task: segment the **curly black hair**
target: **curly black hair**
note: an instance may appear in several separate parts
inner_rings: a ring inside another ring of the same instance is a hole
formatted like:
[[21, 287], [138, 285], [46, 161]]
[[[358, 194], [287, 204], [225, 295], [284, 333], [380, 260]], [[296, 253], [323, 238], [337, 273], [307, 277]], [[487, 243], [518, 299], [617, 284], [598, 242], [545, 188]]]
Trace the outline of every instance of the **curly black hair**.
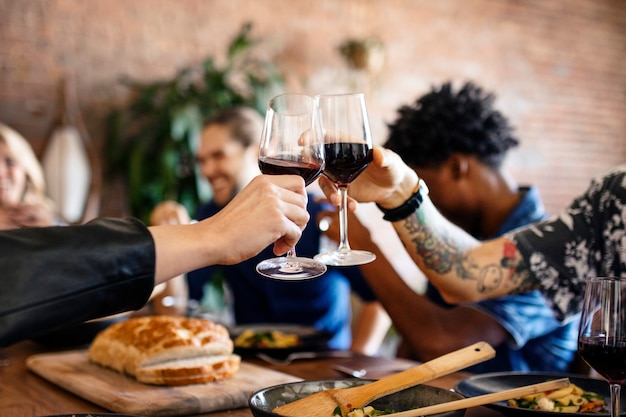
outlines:
[[456, 94], [453, 90], [452, 84], [448, 81], [438, 89], [434, 86], [430, 92], [417, 99], [414, 105], [404, 105], [397, 110], [399, 116], [395, 122], [388, 125], [390, 131], [387, 142], [383, 145], [399, 154], [408, 165], [415, 167], [436, 167], [445, 162], [452, 153], [459, 153], [474, 156], [487, 165], [496, 168], [500, 166], [508, 150], [518, 145], [518, 140], [512, 135], [513, 129], [508, 119], [493, 107], [495, 96], [491, 93], [486, 93], [479, 87], [471, 82], [466, 82]]

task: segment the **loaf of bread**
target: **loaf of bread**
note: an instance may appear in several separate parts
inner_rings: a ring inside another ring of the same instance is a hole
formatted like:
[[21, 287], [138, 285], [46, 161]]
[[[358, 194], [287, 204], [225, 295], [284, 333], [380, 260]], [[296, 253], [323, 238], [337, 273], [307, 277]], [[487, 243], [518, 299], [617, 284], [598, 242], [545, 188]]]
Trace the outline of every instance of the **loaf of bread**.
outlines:
[[209, 382], [231, 377], [238, 371], [241, 359], [238, 355], [233, 354], [233, 343], [226, 328], [209, 320], [203, 319], [168, 316], [149, 316], [129, 319], [112, 325], [98, 334], [91, 344], [88, 353], [89, 361], [128, 375], [143, 383], [161, 385], [184, 385]]

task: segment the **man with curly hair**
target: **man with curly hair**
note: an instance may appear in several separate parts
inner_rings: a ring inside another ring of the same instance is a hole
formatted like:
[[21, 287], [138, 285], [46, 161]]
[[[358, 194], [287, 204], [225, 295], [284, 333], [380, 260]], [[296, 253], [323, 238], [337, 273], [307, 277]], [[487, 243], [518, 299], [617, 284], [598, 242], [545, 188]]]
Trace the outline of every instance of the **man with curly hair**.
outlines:
[[[390, 132], [385, 147], [394, 151], [428, 184], [431, 199], [442, 214], [478, 239], [492, 238], [511, 230], [547, 218], [538, 191], [535, 187], [519, 186], [503, 166], [508, 151], [519, 145], [509, 120], [493, 107], [495, 96], [468, 81], [456, 93], [451, 83], [446, 83], [417, 99], [414, 104], [399, 107], [397, 120], [389, 125]], [[569, 371], [576, 351], [578, 317], [561, 324], [539, 291], [469, 304], [451, 305], [445, 303], [435, 288], [429, 284], [425, 296], [411, 290], [393, 268], [370, 237], [369, 231], [353, 215], [350, 221], [351, 246], [376, 252], [378, 260], [360, 268], [390, 316], [402, 339], [397, 355], [425, 361], [481, 340], [489, 342], [497, 351], [496, 358], [469, 369], [474, 372], [519, 371]]]

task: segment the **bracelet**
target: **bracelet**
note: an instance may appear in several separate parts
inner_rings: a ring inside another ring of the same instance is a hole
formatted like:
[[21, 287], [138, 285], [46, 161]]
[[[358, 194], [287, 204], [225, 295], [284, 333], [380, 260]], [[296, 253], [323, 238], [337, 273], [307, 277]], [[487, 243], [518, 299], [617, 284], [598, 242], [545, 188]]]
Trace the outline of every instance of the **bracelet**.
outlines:
[[383, 219], [389, 221], [394, 222], [399, 221], [404, 219], [413, 213], [419, 208], [423, 201], [424, 195], [428, 195], [429, 190], [425, 182], [421, 179], [419, 179], [415, 190], [409, 199], [405, 201], [402, 205], [393, 209], [387, 209], [382, 207], [378, 204], [375, 205], [384, 213]]

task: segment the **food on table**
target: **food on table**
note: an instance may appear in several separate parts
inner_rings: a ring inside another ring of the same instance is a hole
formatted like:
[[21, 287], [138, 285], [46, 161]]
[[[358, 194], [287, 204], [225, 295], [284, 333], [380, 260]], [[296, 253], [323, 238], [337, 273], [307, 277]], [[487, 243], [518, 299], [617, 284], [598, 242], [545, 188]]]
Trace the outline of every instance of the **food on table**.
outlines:
[[603, 395], [590, 391], [586, 391], [574, 384], [570, 384], [569, 386], [561, 389], [534, 394], [514, 399], [508, 401], [508, 405], [512, 407], [556, 412], [575, 413], [594, 413], [606, 411], [606, 401]]
[[[395, 413], [395, 411], [389, 410], [378, 410], [371, 406], [364, 406], [366, 407], [353, 408], [347, 413], [345, 417], [372, 417], [389, 414]], [[332, 417], [344, 417], [342, 414], [341, 408], [339, 405], [334, 411]]]
[[289, 348], [298, 346], [301, 342], [300, 337], [296, 334], [282, 332], [277, 330], [257, 331], [250, 329], [245, 329], [234, 339], [234, 345], [239, 348]]
[[133, 377], [139, 382], [158, 385], [184, 385], [211, 382], [231, 377], [238, 371], [241, 360], [240, 356], [233, 354], [233, 343], [226, 328], [209, 320], [204, 319], [169, 316], [148, 316], [129, 319], [112, 325], [98, 334], [91, 344], [88, 353], [89, 361]]

